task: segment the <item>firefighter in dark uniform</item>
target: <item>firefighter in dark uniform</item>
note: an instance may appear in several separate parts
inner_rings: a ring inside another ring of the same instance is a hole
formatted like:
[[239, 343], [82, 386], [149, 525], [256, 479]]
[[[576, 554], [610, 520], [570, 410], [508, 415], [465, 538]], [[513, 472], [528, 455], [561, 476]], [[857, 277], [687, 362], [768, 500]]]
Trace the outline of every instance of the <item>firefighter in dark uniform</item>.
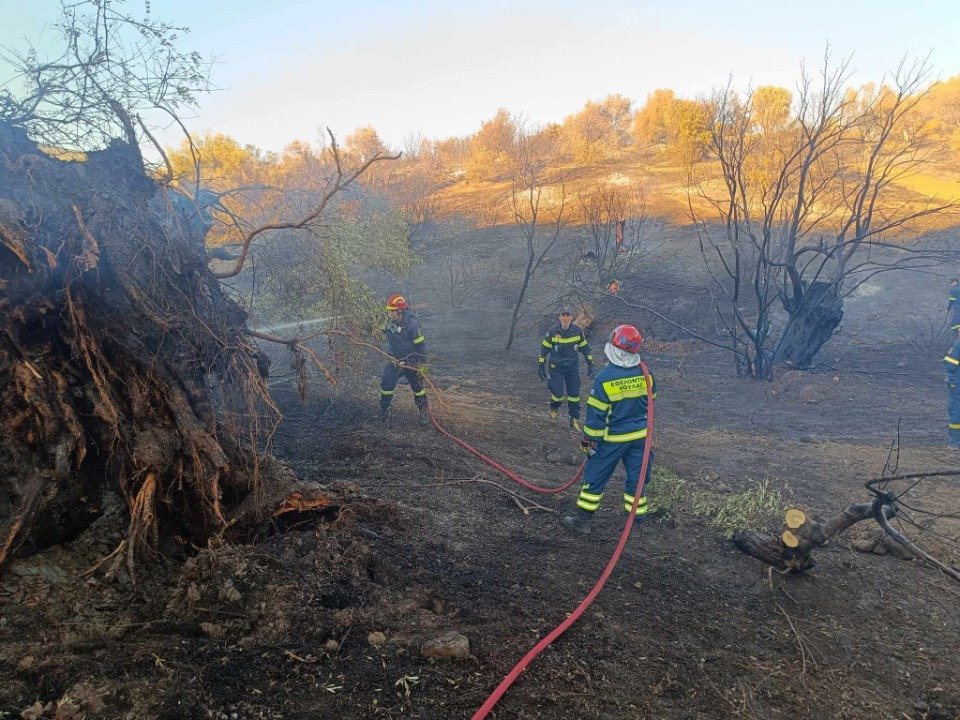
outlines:
[[948, 442], [951, 446], [960, 448], [960, 387], [957, 386], [960, 382], [960, 333], [958, 338], [943, 360], [946, 367], [948, 396]]
[[587, 376], [591, 377], [594, 373], [592, 352], [580, 327], [572, 323], [572, 307], [566, 306], [561, 309], [558, 322], [546, 334], [542, 342], [539, 357], [539, 376], [541, 380], [547, 380], [551, 395], [550, 410], [551, 420], [558, 417], [560, 407], [565, 400], [568, 404], [569, 422], [571, 429], [580, 430], [580, 399], [579, 352], [585, 356]]
[[[612, 332], [603, 352], [611, 363], [598, 373], [587, 401], [587, 414], [580, 448], [588, 457], [583, 475], [583, 482], [573, 514], [563, 517], [563, 523], [574, 532], [589, 535], [593, 516], [600, 504], [605, 487], [618, 464], [623, 463], [626, 473], [623, 501], [626, 514], [632, 510], [639, 479], [644, 449], [647, 442], [648, 398], [656, 398], [656, 387], [652, 375], [649, 389], [640, 362], [639, 351], [643, 335], [632, 325], [620, 325]], [[651, 475], [653, 456], [651, 452], [636, 512], [638, 521], [649, 511], [645, 491]]]
[[947, 308], [951, 329], [955, 331], [960, 331], [960, 303], [957, 302], [958, 298], [958, 278], [955, 277], [950, 279], [950, 290], [948, 298], [948, 308]]
[[422, 368], [425, 363], [426, 342], [418, 322], [403, 296], [395, 294], [388, 298], [386, 308], [389, 313], [389, 321], [385, 329], [391, 360], [384, 368], [381, 384], [380, 409], [379, 419], [386, 422], [397, 382], [401, 374], [407, 379], [414, 394], [414, 399], [420, 414], [419, 422], [422, 426], [428, 422], [426, 392], [423, 381]]

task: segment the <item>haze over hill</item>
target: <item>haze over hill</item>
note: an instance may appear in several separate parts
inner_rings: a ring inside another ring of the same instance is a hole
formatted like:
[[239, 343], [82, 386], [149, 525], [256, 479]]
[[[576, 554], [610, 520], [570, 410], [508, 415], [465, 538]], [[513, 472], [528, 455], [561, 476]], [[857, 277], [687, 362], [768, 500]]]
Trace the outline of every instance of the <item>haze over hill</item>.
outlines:
[[[528, 0], [521, 2], [448, 3], [437, 0], [372, 1], [347, 5], [331, 1], [270, 3], [242, 0], [228, 4], [159, 0], [152, 4], [154, 14], [190, 28], [181, 43], [215, 59], [214, 84], [223, 90], [205, 99], [189, 126], [195, 133], [222, 132], [267, 150], [277, 151], [294, 139], [316, 142], [328, 125], [341, 136], [360, 126], [373, 125], [391, 147], [401, 147], [410, 134], [437, 139], [472, 134], [499, 106], [536, 124], [559, 122], [585, 102], [619, 92], [640, 104], [656, 88], [671, 88], [684, 98], [707, 94], [732, 78], [738, 87], [780, 85], [793, 90], [800, 62], [816, 63], [829, 41], [837, 57], [853, 56], [854, 83], [877, 82], [907, 53], [930, 56], [935, 75], [944, 78], [960, 73], [960, 19], [956, 4], [947, 0], [919, 0], [913, 3], [813, 0], [802, 5], [750, 1], [733, 3], [644, 1], [635, 3]], [[41, 51], [54, 47], [55, 34], [38, 32], [57, 18], [58, 0], [10, 1], [4, 3], [0, 47], [19, 47], [24, 36], [32, 39]], [[160, 139], [166, 143], [179, 142], [173, 127]]]

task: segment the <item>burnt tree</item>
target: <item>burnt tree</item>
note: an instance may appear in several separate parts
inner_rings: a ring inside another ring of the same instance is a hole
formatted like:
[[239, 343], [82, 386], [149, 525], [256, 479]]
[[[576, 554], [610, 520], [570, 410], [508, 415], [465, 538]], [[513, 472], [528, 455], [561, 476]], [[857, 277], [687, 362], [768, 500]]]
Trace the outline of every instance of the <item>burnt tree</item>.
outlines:
[[901, 64], [885, 85], [854, 90], [845, 87], [849, 75], [846, 62], [833, 67], [828, 54], [817, 77], [804, 72], [792, 110], [787, 102], [777, 114], [760, 103], [761, 94], [741, 94], [727, 88], [704, 104], [711, 114], [709, 153], [721, 172], [722, 193], [702, 181], [690, 195], [690, 212], [698, 230], [703, 259], [712, 277], [717, 300], [714, 306], [725, 330], [738, 372], [760, 379], [772, 379], [774, 365], [781, 362], [808, 369], [821, 349], [840, 328], [845, 297], [880, 273], [937, 267], [952, 255], [946, 250], [915, 242], [914, 221], [952, 209], [955, 204], [931, 198], [909, 198], [898, 184], [935, 158], [937, 148], [921, 110], [929, 75], [926, 63]]
[[535, 274], [559, 239], [568, 219], [566, 189], [563, 177], [548, 178], [547, 165], [554, 139], [544, 132], [519, 126], [511, 150], [511, 188], [510, 205], [514, 220], [522, 235], [525, 251], [521, 281], [515, 297], [505, 349], [509, 351], [515, 339], [527, 292]]

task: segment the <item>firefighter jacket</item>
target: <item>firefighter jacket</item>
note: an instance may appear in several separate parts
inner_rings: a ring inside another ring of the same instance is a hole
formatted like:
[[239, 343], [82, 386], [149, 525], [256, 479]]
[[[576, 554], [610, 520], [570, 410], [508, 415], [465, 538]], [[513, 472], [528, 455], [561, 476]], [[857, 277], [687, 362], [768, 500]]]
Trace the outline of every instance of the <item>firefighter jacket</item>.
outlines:
[[648, 388], [641, 366], [626, 368], [610, 364], [597, 374], [587, 402], [587, 414], [583, 429], [584, 438], [592, 441], [625, 442], [646, 438], [647, 432], [647, 397], [656, 397], [655, 382], [651, 374], [651, 388]]
[[571, 323], [565, 331], [558, 322], [546, 334], [542, 342], [539, 359], [539, 363], [544, 363], [549, 355], [551, 365], [561, 369], [579, 366], [579, 360], [578, 351], [584, 355], [588, 363], [594, 362], [592, 352], [580, 328], [575, 324]]
[[943, 359], [946, 368], [947, 382], [952, 386], [960, 382], [960, 340], [957, 340], [948, 353]]
[[399, 320], [390, 322], [385, 328], [385, 332], [389, 347], [389, 353], [394, 359], [402, 361], [421, 362], [425, 361], [426, 343], [418, 322], [410, 309], [402, 312]]
[[960, 288], [956, 287], [951, 287], [948, 298], [948, 303], [947, 310], [949, 311], [953, 308], [956, 303], [958, 296], [958, 291]]

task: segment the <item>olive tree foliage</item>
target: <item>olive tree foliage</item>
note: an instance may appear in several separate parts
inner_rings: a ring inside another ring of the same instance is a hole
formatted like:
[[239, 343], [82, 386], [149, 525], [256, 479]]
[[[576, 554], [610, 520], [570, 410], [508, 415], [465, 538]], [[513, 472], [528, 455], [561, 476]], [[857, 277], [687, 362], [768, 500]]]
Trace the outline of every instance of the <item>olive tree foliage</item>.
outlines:
[[[203, 136], [168, 153], [177, 178], [191, 174], [192, 157], [197, 156], [200, 183], [218, 198], [207, 243], [225, 244], [224, 250], [232, 252], [240, 239], [262, 227], [268, 228], [252, 248], [250, 269], [235, 286], [260, 324], [329, 318], [324, 328], [347, 332], [359, 339], [377, 331], [382, 314], [382, 302], [375, 297], [367, 282], [375, 275], [403, 276], [415, 261], [408, 244], [413, 227], [408, 210], [382, 188], [383, 177], [364, 175], [363, 180], [342, 188], [336, 196], [327, 197], [343, 170], [342, 162], [350, 162], [357, 166], [388, 152], [370, 128], [362, 128], [349, 137], [342, 154], [332, 139], [323, 147], [295, 140], [278, 153], [266, 153], [221, 135]], [[323, 204], [326, 196], [328, 202], [323, 214], [307, 224], [287, 223], [283, 219], [301, 217]], [[212, 251], [213, 256], [236, 260], [235, 256]]]
[[581, 164], [597, 164], [607, 161], [630, 144], [630, 125], [633, 118], [632, 102], [627, 98], [615, 93], [598, 102], [588, 101], [581, 110], [565, 118], [560, 130], [563, 148], [569, 157]]
[[511, 167], [511, 152], [518, 129], [518, 122], [509, 112], [501, 108], [491, 119], [483, 122], [480, 129], [468, 140], [469, 154], [466, 161], [467, 176], [476, 181], [494, 180]]
[[659, 89], [649, 95], [645, 104], [634, 116], [632, 130], [635, 145], [641, 152], [654, 148], [670, 159], [682, 165], [688, 165], [702, 158], [710, 138], [709, 129], [710, 108], [701, 102], [676, 97], [672, 90]]
[[934, 84], [923, 106], [935, 119], [937, 133], [953, 151], [960, 151], [960, 74]]
[[145, 137], [158, 149], [150, 131], [161, 122], [177, 122], [196, 107], [198, 94], [211, 89], [209, 74], [211, 63], [196, 52], [182, 51], [177, 45], [188, 29], [153, 18], [147, 2], [140, 13], [133, 11], [124, 0], [61, 0], [61, 15], [52, 28], [59, 36], [58, 50], [49, 56], [30, 44], [20, 52], [0, 50], [0, 58], [13, 72], [14, 77], [0, 92], [0, 118], [25, 129], [36, 140], [53, 148], [89, 151], [104, 147], [118, 137], [135, 146]]
[[719, 186], [705, 178], [693, 185], [690, 204], [705, 264], [712, 277], [716, 310], [738, 373], [770, 380], [776, 362], [806, 369], [841, 324], [844, 298], [866, 281], [888, 271], [934, 268], [948, 258], [946, 251], [916, 242], [918, 220], [952, 209], [952, 203], [934, 198], [911, 197], [897, 184], [934, 159], [938, 148], [930, 136], [929, 125], [917, 109], [928, 84], [929, 71], [925, 62], [901, 63], [884, 85], [847, 89], [848, 63], [833, 64], [828, 53], [816, 75], [803, 71], [792, 113], [786, 112], [787, 100], [779, 90], [741, 94], [726, 87], [703, 104], [711, 112], [709, 155], [723, 178]]
[[263, 317], [290, 322], [326, 318], [323, 327], [360, 338], [377, 334], [383, 321], [382, 299], [375, 294], [368, 282], [372, 276], [405, 276], [418, 260], [409, 248], [407, 218], [380, 193], [358, 186], [355, 192], [329, 209], [324, 222], [313, 227], [307, 232], [277, 232], [264, 239], [254, 253], [253, 275], [254, 289], [254, 310]]

